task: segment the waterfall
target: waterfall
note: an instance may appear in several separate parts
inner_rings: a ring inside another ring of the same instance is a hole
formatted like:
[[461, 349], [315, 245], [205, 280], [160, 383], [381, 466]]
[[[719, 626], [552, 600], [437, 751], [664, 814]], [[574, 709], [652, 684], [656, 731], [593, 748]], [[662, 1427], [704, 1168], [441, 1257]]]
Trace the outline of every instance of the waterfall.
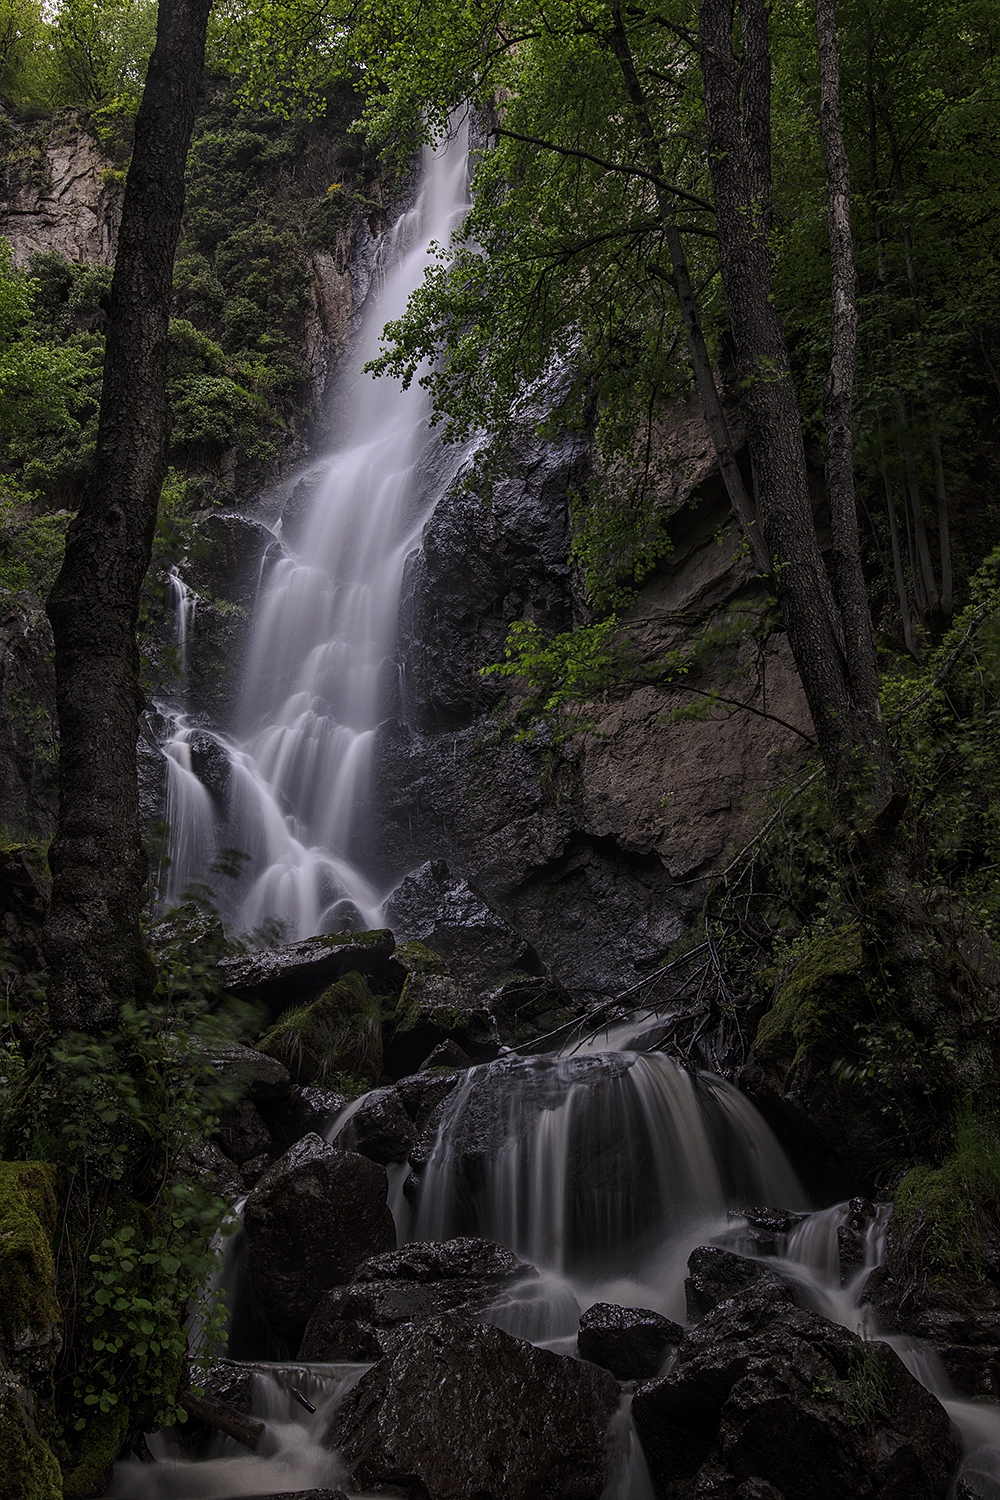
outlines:
[[[400, 684], [395, 655], [398, 608], [405, 560], [417, 545], [426, 518], [463, 461], [463, 450], [428, 440], [429, 396], [416, 379], [407, 390], [362, 373], [342, 382], [337, 396], [343, 443], [320, 467], [321, 479], [292, 544], [286, 534], [258, 599], [235, 736], [214, 736], [232, 762], [225, 809], [207, 805], [191, 768], [185, 721], [166, 747], [170, 767], [171, 899], [178, 899], [185, 881], [205, 879], [212, 861], [205, 848], [238, 850], [246, 858], [245, 873], [221, 904], [232, 926], [245, 933], [278, 923], [290, 940], [328, 931], [378, 925], [384, 895], [370, 877], [366, 859], [372, 832], [372, 773], [376, 731], [398, 704]], [[383, 324], [399, 315], [467, 211], [467, 128], [436, 148], [424, 148], [417, 198], [387, 235], [351, 364], [357, 369], [378, 352]]]

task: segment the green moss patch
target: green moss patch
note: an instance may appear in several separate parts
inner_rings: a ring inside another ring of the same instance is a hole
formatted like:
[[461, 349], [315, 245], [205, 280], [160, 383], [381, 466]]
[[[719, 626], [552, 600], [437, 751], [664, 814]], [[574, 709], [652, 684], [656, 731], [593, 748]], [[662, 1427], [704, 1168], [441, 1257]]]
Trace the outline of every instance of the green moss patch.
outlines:
[[837, 1059], [854, 1050], [854, 1023], [871, 1012], [862, 970], [861, 942], [858, 927], [850, 926], [819, 937], [810, 945], [760, 1022], [752, 1053], [753, 1070], [766, 1075], [770, 1084], [781, 1092], [789, 1091], [804, 1072], [830, 1071]]
[[1000, 1128], [995, 1114], [967, 1105], [959, 1110], [955, 1126], [953, 1149], [939, 1166], [917, 1165], [901, 1179], [894, 1198], [895, 1227], [906, 1242], [907, 1258], [920, 1275], [942, 1288], [984, 1281], [990, 1275], [989, 1250], [994, 1252], [1000, 1233]]
[[0, 1492], [8, 1500], [59, 1500], [63, 1493], [58, 1464], [42, 1433], [51, 1421], [51, 1370], [61, 1345], [62, 1323], [55, 1285], [55, 1272], [51, 1241], [56, 1219], [53, 1166], [40, 1162], [0, 1163], [0, 1343], [3, 1363], [0, 1367]]
[[322, 992], [317, 999], [286, 1012], [256, 1045], [259, 1050], [281, 1061], [299, 1083], [325, 1083], [341, 1072], [373, 1081], [380, 1076], [382, 1068], [382, 1031], [381, 1000], [372, 993], [362, 974], [350, 972]]

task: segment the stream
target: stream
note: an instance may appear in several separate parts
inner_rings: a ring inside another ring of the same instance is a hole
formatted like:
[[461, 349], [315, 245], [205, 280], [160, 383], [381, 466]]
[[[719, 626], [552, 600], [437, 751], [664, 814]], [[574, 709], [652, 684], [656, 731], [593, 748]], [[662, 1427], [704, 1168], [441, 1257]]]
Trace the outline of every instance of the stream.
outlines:
[[[862, 1263], [843, 1285], [837, 1232], [848, 1220], [846, 1203], [814, 1211], [778, 1141], [753, 1105], [721, 1077], [686, 1072], [627, 1027], [557, 1055], [506, 1058], [470, 1069], [450, 1099], [417, 1193], [407, 1201], [398, 1169], [390, 1169], [390, 1196], [400, 1244], [477, 1234], [500, 1242], [541, 1273], [492, 1307], [484, 1320], [540, 1346], [573, 1356], [580, 1314], [597, 1301], [651, 1309], [683, 1323], [685, 1265], [695, 1246], [717, 1243], [744, 1256], [761, 1255], [740, 1208], [767, 1206], [800, 1215], [770, 1259], [818, 1312], [867, 1338], [879, 1338], [864, 1302], [865, 1282], [882, 1255], [886, 1211], [874, 1216]], [[365, 863], [374, 817], [371, 786], [374, 731], [393, 709], [400, 687], [394, 653], [403, 568], [437, 499], [454, 477], [465, 456], [428, 439], [428, 397], [415, 380], [406, 392], [362, 374], [342, 386], [345, 444], [319, 466], [314, 500], [292, 537], [275, 528], [276, 560], [262, 580], [237, 725], [208, 730], [231, 764], [233, 792], [223, 814], [191, 768], [191, 725], [181, 700], [160, 708], [170, 715], [168, 817], [172, 840], [167, 903], [205, 876], [219, 850], [238, 847], [249, 857], [223, 912], [232, 931], [247, 933], [278, 921], [290, 939], [379, 924], [386, 899]], [[228, 1355], [253, 1365], [253, 1411], [266, 1425], [258, 1453], [218, 1435], [203, 1459], [185, 1458], [171, 1433], [150, 1436], [150, 1463], [131, 1458], [117, 1464], [111, 1495], [121, 1500], [222, 1500], [345, 1485], [344, 1466], [325, 1442], [332, 1410], [369, 1366], [261, 1361], [235, 1325]], [[424, 152], [421, 187], [383, 244], [377, 286], [357, 339], [356, 368], [376, 353], [383, 322], [397, 316], [467, 208], [467, 141], [462, 130], [440, 148]], [[1000, 1488], [1000, 1407], [955, 1399], [933, 1354], [911, 1340], [889, 1339], [911, 1371], [944, 1403], [963, 1440], [965, 1470]], [[605, 1500], [650, 1500], [652, 1490], [625, 1393], [612, 1427], [612, 1463]], [[176, 570], [170, 580], [182, 667], [197, 605]], [[246, 1296], [238, 1240], [230, 1245], [222, 1283], [232, 1309]], [[350, 1146], [350, 1108], [330, 1122], [327, 1139]]]

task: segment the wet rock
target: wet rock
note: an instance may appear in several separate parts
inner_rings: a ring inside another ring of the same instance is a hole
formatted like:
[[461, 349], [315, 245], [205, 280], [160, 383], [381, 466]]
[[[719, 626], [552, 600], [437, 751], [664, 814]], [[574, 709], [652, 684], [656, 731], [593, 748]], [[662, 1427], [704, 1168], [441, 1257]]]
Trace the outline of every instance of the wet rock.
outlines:
[[[191, 1387], [208, 1398], [222, 1401], [239, 1413], [249, 1416], [252, 1412], [253, 1398], [253, 1369], [248, 1365], [221, 1358], [196, 1375]], [[197, 1417], [189, 1414], [188, 1420], [175, 1429], [176, 1437], [185, 1455], [198, 1458], [203, 1457], [209, 1445], [216, 1435], [216, 1429]]]
[[[292, 1492], [285, 1491], [268, 1495], [255, 1495], [252, 1500], [349, 1500], [348, 1496], [340, 1490], [321, 1489], [323, 1490], [312, 1489]], [[232, 1500], [238, 1500], [237, 1496]]]
[[958, 1452], [944, 1408], [908, 1372], [894, 1351], [884, 1344], [868, 1343], [818, 1315], [794, 1305], [785, 1288], [757, 1285], [718, 1305], [682, 1341], [671, 1373], [637, 1388], [632, 1411], [659, 1495], [779, 1496], [781, 1500], [837, 1500], [864, 1495], [879, 1500], [944, 1500]]
[[263, 1053], [234, 1042], [217, 1044], [209, 1049], [208, 1056], [219, 1077], [242, 1095], [249, 1097], [254, 1103], [259, 1104], [287, 1097], [291, 1086], [291, 1079], [287, 1069], [280, 1061]]
[[868, 1251], [870, 1237], [877, 1218], [875, 1205], [866, 1198], [856, 1197], [849, 1201], [848, 1222], [838, 1227], [838, 1245], [842, 1276], [845, 1284], [870, 1261]]
[[369, 975], [381, 972], [390, 960], [394, 946], [393, 934], [385, 929], [370, 932], [317, 936], [289, 945], [223, 961], [220, 965], [228, 991], [243, 998], [262, 1001], [275, 1013], [294, 1003], [311, 998], [333, 981], [351, 971]]
[[431, 1116], [459, 1083], [464, 1075], [456, 1072], [422, 1072], [399, 1079], [394, 1087], [404, 1106], [419, 1131], [423, 1130]]
[[391, 1483], [433, 1500], [599, 1500], [606, 1477], [606, 1430], [619, 1398], [618, 1385], [606, 1371], [539, 1350], [492, 1327], [471, 1325], [442, 1317], [415, 1330], [401, 1330], [389, 1351], [346, 1397], [334, 1420], [330, 1436], [351, 1468], [354, 1486]]
[[383, 1168], [356, 1153], [337, 1150], [315, 1134], [304, 1137], [265, 1172], [245, 1202], [244, 1220], [254, 1291], [276, 1334], [290, 1342], [296, 1342], [324, 1292], [347, 1281], [363, 1260], [396, 1244], [395, 1227], [386, 1203], [386, 1180]]
[[266, 1118], [273, 1137], [281, 1151], [286, 1150], [308, 1133], [317, 1133], [323, 1135], [331, 1120], [350, 1102], [348, 1096], [320, 1085], [292, 1085], [286, 1099], [267, 1108]]
[[420, 1072], [436, 1069], [467, 1069], [473, 1065], [470, 1057], [457, 1042], [449, 1039], [438, 1044], [421, 1064]]
[[578, 1350], [580, 1357], [602, 1366], [620, 1380], [644, 1380], [658, 1374], [670, 1346], [678, 1346], [685, 1332], [679, 1325], [649, 1309], [626, 1308], [601, 1302], [590, 1307], [581, 1317], [578, 1339]]
[[714, 1246], [702, 1246], [694, 1251], [688, 1260], [688, 1275], [685, 1281], [686, 1310], [689, 1321], [695, 1323], [716, 1307], [750, 1288], [770, 1289], [790, 1300], [793, 1296], [792, 1289], [780, 1276], [759, 1262]]
[[225, 953], [227, 945], [224, 929], [218, 918], [194, 902], [188, 902], [171, 911], [169, 915], [152, 926], [148, 931], [147, 940], [152, 953], [161, 963], [182, 962], [195, 954], [202, 963], [211, 953]]
[[393, 1031], [385, 1053], [385, 1065], [391, 1076], [414, 1072], [431, 1049], [443, 1041], [452, 1040], [480, 1055], [494, 1056], [496, 1052], [496, 1030], [493, 1018], [487, 1006], [473, 990], [449, 975], [429, 974], [412, 974], [406, 980], [393, 1017]]
[[413, 1123], [404, 1107], [399, 1094], [394, 1087], [384, 1087], [370, 1092], [350, 1118], [340, 1141], [342, 1145], [384, 1165], [405, 1161], [417, 1138], [417, 1133]]
[[248, 1192], [254, 1188], [275, 1159], [272, 1153], [266, 1153], [253, 1158], [241, 1165], [240, 1174], [244, 1190]]
[[221, 1113], [217, 1141], [228, 1158], [239, 1166], [243, 1166], [252, 1159], [268, 1154], [272, 1149], [271, 1135], [263, 1118], [251, 1100], [245, 1099], [231, 1105]]
[[190, 1145], [181, 1156], [181, 1169], [190, 1172], [201, 1180], [203, 1186], [219, 1196], [232, 1201], [242, 1197], [245, 1191], [243, 1174], [212, 1140]]
[[537, 1272], [495, 1242], [478, 1238], [464, 1237], [442, 1242], [409, 1245], [400, 1250], [371, 1258], [358, 1268], [350, 1285], [333, 1290], [323, 1298], [310, 1320], [299, 1351], [299, 1359], [314, 1361], [375, 1359], [392, 1347], [392, 1333], [403, 1324], [423, 1324], [447, 1313], [471, 1322], [489, 1321], [488, 1312], [512, 1288]]
[[478, 989], [513, 969], [522, 968], [531, 973], [539, 972], [538, 957], [503, 915], [488, 905], [466, 881], [452, 876], [444, 861], [428, 862], [403, 880], [390, 899], [385, 916], [400, 940], [417, 940], [442, 956], [452, 973], [464, 983]]
[[562, 986], [543, 977], [520, 974], [506, 977], [503, 982], [488, 992], [485, 999], [495, 1022], [498, 1037], [504, 1045], [516, 1046], [545, 1037], [570, 1025], [583, 1008]]
[[736, 1239], [756, 1248], [756, 1253], [763, 1255], [774, 1255], [781, 1252], [782, 1239], [808, 1216], [802, 1213], [755, 1206], [729, 1210], [728, 1217], [734, 1226]]

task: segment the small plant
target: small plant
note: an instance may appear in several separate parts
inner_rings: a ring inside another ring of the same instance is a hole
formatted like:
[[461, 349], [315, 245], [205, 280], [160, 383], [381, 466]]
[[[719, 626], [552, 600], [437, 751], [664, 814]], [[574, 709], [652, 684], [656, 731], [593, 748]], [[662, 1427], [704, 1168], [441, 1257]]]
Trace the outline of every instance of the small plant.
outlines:
[[887, 1419], [889, 1414], [887, 1408], [888, 1389], [884, 1357], [881, 1345], [866, 1345], [854, 1358], [847, 1377], [843, 1384], [843, 1413], [846, 1424], [853, 1428], [874, 1426], [878, 1421]]

